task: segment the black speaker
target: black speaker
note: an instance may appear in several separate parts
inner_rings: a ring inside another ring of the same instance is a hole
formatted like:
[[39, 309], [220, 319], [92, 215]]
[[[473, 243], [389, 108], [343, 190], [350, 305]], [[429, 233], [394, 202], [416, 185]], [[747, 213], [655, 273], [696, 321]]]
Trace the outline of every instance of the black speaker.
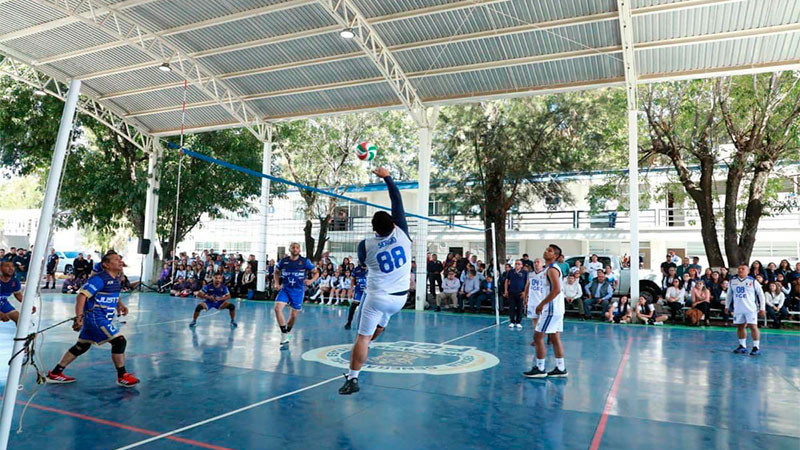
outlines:
[[141, 254], [149, 254], [151, 242], [150, 239], [140, 239], [139, 244], [138, 253]]

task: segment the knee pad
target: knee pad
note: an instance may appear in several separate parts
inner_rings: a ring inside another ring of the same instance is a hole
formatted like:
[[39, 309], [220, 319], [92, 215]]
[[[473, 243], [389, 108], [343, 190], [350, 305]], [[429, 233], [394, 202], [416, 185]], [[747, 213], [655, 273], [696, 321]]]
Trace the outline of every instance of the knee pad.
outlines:
[[124, 354], [127, 344], [127, 342], [124, 336], [118, 336], [110, 341], [111, 347], [111, 354]]
[[229, 303], [226, 307], [226, 309], [230, 310], [231, 311], [235, 311], [235, 305]]
[[195, 309], [195, 313], [201, 312], [203, 309], [202, 305], [200, 304], [198, 304]]
[[77, 357], [88, 351], [92, 344], [84, 342], [79, 342], [74, 345], [68, 350], [71, 354]]

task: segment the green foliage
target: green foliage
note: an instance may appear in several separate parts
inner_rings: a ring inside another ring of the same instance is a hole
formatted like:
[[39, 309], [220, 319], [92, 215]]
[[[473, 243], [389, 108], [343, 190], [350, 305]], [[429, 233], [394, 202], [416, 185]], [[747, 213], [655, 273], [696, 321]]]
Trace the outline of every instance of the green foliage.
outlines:
[[28, 174], [30, 175], [19, 177], [12, 177], [6, 180], [0, 181], [0, 210], [6, 209], [31, 209], [40, 208], [43, 200], [43, 192], [41, 184], [40, 177], [35, 174]]

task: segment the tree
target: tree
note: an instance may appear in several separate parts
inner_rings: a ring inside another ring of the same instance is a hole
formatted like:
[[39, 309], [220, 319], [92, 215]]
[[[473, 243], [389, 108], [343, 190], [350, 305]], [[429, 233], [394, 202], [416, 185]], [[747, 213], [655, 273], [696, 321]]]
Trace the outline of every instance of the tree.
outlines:
[[12, 177], [7, 181], [3, 181], [0, 185], [0, 210], [7, 209], [30, 209], [41, 208], [44, 194], [41, 188], [41, 182], [38, 176], [31, 174], [31, 175], [19, 177]]
[[624, 127], [620, 119], [616, 119], [603, 112], [610, 109], [607, 104], [620, 103], [620, 96], [611, 91], [603, 91], [590, 95], [566, 94], [474, 104], [442, 109], [437, 143], [444, 148], [444, 152], [434, 152], [439, 177], [455, 181], [450, 190], [449, 199], [457, 209], [464, 213], [478, 213], [483, 220], [486, 228], [487, 255], [492, 255], [491, 224], [496, 226], [498, 255], [506, 255], [505, 231], [508, 213], [512, 208], [530, 204], [548, 197], [558, 197], [564, 204], [572, 203], [571, 195], [559, 181], [550, 174], [583, 168], [603, 167], [601, 161], [613, 161], [619, 153], [613, 149], [624, 148]]
[[[665, 159], [676, 169], [678, 179], [696, 206], [701, 222], [701, 234], [710, 266], [725, 266], [717, 228], [721, 222], [724, 232], [724, 246], [729, 268], [749, 261], [761, 217], [777, 205], [770, 202], [768, 182], [778, 162], [787, 158], [797, 161], [800, 142], [798, 119], [800, 115], [800, 74], [796, 72], [777, 73], [651, 85], [641, 89], [644, 111], [647, 121], [647, 139], [643, 151], [643, 159], [655, 164]], [[725, 178], [724, 192], [713, 182], [718, 175]], [[693, 171], [690, 165], [699, 165], [699, 170]]]
[[[388, 113], [356, 114], [334, 117], [296, 121], [280, 125], [277, 135], [277, 152], [281, 160], [282, 170], [295, 182], [317, 189], [327, 190], [343, 195], [351, 184], [364, 183], [369, 180], [369, 167], [354, 157], [354, 147], [364, 140], [375, 144], [380, 149], [371, 166], [386, 166], [399, 179], [416, 177], [416, 151], [406, 152], [405, 147], [410, 145], [415, 135], [407, 115], [392, 112]], [[312, 260], [320, 260], [328, 240], [328, 230], [336, 208], [342, 200], [307, 189], [301, 189], [300, 194], [305, 204], [303, 210], [306, 220], [304, 231], [306, 251]], [[312, 235], [315, 221], [318, 228], [316, 238]]]

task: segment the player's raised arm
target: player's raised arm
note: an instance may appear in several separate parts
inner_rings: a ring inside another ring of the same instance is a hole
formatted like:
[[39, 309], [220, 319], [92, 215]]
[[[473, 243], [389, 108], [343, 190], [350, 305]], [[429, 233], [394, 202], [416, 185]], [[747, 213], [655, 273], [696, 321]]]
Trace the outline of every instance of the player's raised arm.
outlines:
[[391, 202], [392, 210], [392, 221], [408, 235], [409, 234], [408, 227], [401, 195], [400, 191], [394, 183], [387, 169], [382, 167], [373, 171], [374, 174], [383, 179], [386, 183]]

